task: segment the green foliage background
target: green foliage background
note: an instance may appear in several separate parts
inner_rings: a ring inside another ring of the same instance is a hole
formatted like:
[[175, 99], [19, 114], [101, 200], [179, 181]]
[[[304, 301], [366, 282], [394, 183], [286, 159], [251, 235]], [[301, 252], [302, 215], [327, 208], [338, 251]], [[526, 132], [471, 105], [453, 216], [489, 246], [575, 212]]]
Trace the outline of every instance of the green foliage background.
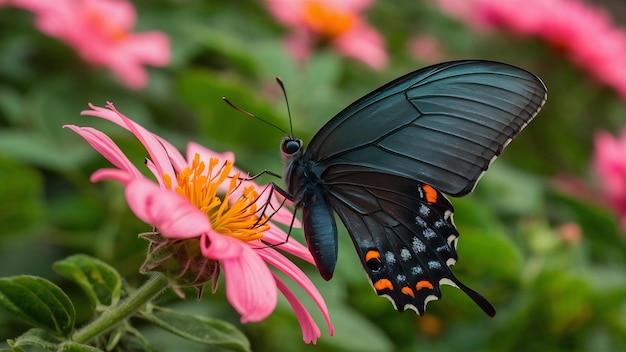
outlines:
[[[578, 198], [555, 186], [557, 176], [569, 175], [581, 180], [591, 195], [598, 189], [589, 167], [593, 133], [601, 128], [616, 132], [626, 120], [626, 104], [613, 91], [591, 80], [584, 71], [571, 65], [561, 52], [534, 38], [523, 38], [504, 33], [480, 36], [429, 6], [427, 1], [379, 1], [367, 13], [369, 21], [386, 37], [391, 62], [381, 73], [326, 49], [317, 50], [305, 67], [295, 63], [282, 44], [286, 31], [268, 15], [261, 1], [137, 0], [138, 30], [162, 30], [171, 37], [173, 58], [166, 68], [150, 69], [150, 86], [140, 91], [130, 91], [117, 82], [108, 70], [90, 68], [66, 45], [37, 31], [29, 13], [13, 8], [0, 9], [0, 276], [25, 274], [42, 276], [59, 284], [85, 307], [77, 307], [78, 319], [91, 317], [87, 300], [79, 288], [52, 272], [51, 263], [74, 253], [88, 253], [115, 267], [129, 281], [138, 285], [145, 280], [137, 271], [144, 258], [147, 243], [136, 236], [150, 229], [130, 213], [119, 185], [111, 183], [91, 184], [88, 175], [108, 163], [70, 130], [60, 128], [63, 124], [91, 125], [106, 131], [138, 165], [147, 154], [127, 132], [101, 120], [79, 115], [89, 101], [102, 107], [109, 100], [122, 112], [183, 149], [188, 139], [218, 151], [234, 150], [239, 167], [254, 174], [266, 169], [279, 172], [283, 169], [278, 146], [282, 133], [235, 111], [221, 101], [222, 96], [280, 126], [288, 128], [286, 109], [273, 77], [280, 76], [287, 86], [295, 134], [306, 141], [334, 114], [354, 100], [395, 77], [430, 63], [417, 61], [410, 55], [406, 44], [413, 35], [427, 33], [441, 39], [449, 58], [487, 58], [519, 65], [539, 75], [547, 85], [550, 99], [538, 118], [509, 146], [470, 196], [452, 201], [456, 208], [455, 219], [460, 232], [459, 259], [454, 271], [466, 284], [488, 297], [499, 311], [495, 319], [487, 318], [461, 291], [445, 286], [443, 300], [431, 303], [425, 317], [395, 312], [388, 301], [374, 295], [345, 232], [341, 233], [338, 269], [333, 281], [324, 282], [311, 265], [303, 264], [327, 301], [337, 334], [330, 338], [319, 314], [315, 315], [323, 333], [317, 345], [304, 345], [294, 313], [284, 299], [266, 321], [240, 326], [256, 351], [436, 351], [459, 350], [502, 351], [626, 351], [626, 241], [613, 214], [598, 202]], [[222, 284], [217, 293], [196, 301], [192, 297], [182, 302], [169, 293], [160, 299], [175, 310], [202, 313], [238, 324], [239, 317], [226, 302]], [[201, 346], [145, 326], [142, 331], [163, 351], [204, 350]], [[0, 311], [0, 340], [20, 335], [28, 326]], [[583, 230], [579, 241], [566, 241], [562, 226], [573, 222]]]

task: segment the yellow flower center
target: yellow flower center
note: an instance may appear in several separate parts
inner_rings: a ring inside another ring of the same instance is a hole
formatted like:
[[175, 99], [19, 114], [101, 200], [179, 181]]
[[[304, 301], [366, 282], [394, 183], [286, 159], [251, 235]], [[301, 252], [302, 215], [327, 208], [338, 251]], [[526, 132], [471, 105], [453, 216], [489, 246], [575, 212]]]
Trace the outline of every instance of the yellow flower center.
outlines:
[[[259, 197], [253, 186], [245, 187], [241, 195], [233, 202], [233, 193], [241, 186], [240, 173], [230, 174], [233, 166], [231, 161], [227, 161], [218, 167], [219, 159], [213, 158], [209, 159], [208, 170], [204, 161], [200, 160], [200, 155], [196, 153], [191, 165], [176, 175], [177, 185], [174, 189], [177, 193], [188, 199], [200, 210], [208, 216], [213, 230], [224, 235], [234, 237], [243, 241], [250, 241], [257, 240], [263, 237], [263, 232], [269, 229], [269, 225], [257, 215], [257, 209], [256, 202]], [[229, 182], [228, 190], [221, 197], [218, 193], [219, 186], [225, 182]], [[168, 189], [172, 189], [172, 183], [169, 175], [163, 175], [163, 179]]]
[[305, 4], [304, 11], [304, 19], [307, 24], [317, 32], [322, 35], [331, 38], [335, 38], [349, 31], [354, 25], [356, 23], [357, 17], [353, 12], [343, 11], [333, 8], [314, 0], [310, 0]]

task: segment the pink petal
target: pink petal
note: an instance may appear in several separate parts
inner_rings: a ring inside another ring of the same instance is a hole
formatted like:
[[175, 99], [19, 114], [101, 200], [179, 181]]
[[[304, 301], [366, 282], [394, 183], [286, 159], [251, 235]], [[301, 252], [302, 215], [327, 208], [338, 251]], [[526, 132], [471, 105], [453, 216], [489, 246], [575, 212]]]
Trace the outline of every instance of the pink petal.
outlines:
[[278, 276], [274, 276], [278, 289], [280, 290], [292, 307], [301, 327], [304, 342], [309, 343], [316, 343], [317, 339], [321, 334], [321, 333], [319, 328], [308, 311], [289, 288]]
[[303, 1], [285, 0], [266, 0], [265, 3], [270, 13], [280, 22], [286, 25], [295, 25], [300, 23], [302, 15], [303, 5]]
[[103, 180], [113, 180], [125, 185], [129, 184], [132, 180], [137, 179], [137, 177], [123, 170], [117, 169], [112, 169], [104, 168], [96, 171], [91, 175], [90, 180], [93, 183], [102, 181]]
[[133, 34], [119, 49], [124, 51], [127, 56], [134, 58], [138, 65], [141, 64], [148, 64], [152, 66], [165, 66], [170, 60], [169, 37], [161, 32], [153, 31]]
[[233, 152], [228, 151], [223, 153], [219, 153], [211, 150], [197, 143], [193, 142], [189, 142], [187, 146], [187, 160], [192, 160], [197, 152], [202, 160], [208, 160], [211, 158], [215, 158], [219, 159], [222, 163], [228, 160], [234, 163], [235, 161], [235, 156]]
[[264, 319], [274, 310], [277, 303], [277, 296], [276, 283], [271, 272], [256, 251], [249, 247], [244, 243], [232, 238], [231, 241], [239, 241], [242, 249], [241, 256], [230, 259], [224, 259], [220, 261], [223, 269], [226, 285], [226, 294], [229, 301], [234, 308], [242, 315], [241, 320], [242, 323], [260, 321]]
[[121, 118], [127, 129], [133, 133], [146, 149], [151, 158], [161, 175], [167, 174], [171, 176], [175, 174], [167, 153], [154, 135], [138, 124], [134, 122], [118, 111], [111, 103], [107, 103], [107, 107], [112, 110]]
[[111, 69], [116, 75], [130, 87], [136, 89], [143, 88], [147, 83], [148, 75], [143, 65], [148, 64], [154, 66], [164, 66], [170, 61], [169, 38], [162, 33], [154, 32], [148, 32], [146, 33], [129, 35], [127, 39], [116, 44], [114, 52], [110, 45], [97, 49], [92, 47], [89, 52], [85, 52], [83, 56], [91, 57], [90, 61], [96, 62]]
[[313, 33], [309, 31], [304, 27], [297, 27], [292, 30], [289, 34], [285, 40], [286, 46], [294, 57], [298, 62], [303, 63], [307, 61], [311, 54], [315, 40]]
[[107, 24], [108, 26], [130, 30], [136, 21], [136, 15], [134, 7], [130, 2], [117, 0], [81, 0], [83, 10], [87, 13], [91, 13], [106, 14]]
[[171, 162], [169, 160], [169, 156], [163, 146], [155, 135], [151, 133], [144, 128], [116, 110], [112, 104], [107, 104], [108, 109], [99, 107], [89, 104], [92, 110], [86, 110], [81, 112], [82, 115], [88, 115], [102, 118], [110, 121], [132, 132], [145, 147], [152, 160], [155, 164], [157, 171], [156, 177], [160, 183], [162, 175], [167, 174], [171, 176], [175, 175]]
[[361, 12], [372, 4], [373, 0], [343, 0], [339, 1], [335, 0], [314, 0], [318, 3], [321, 4], [325, 7], [334, 9], [339, 11], [352, 12]]
[[292, 254], [312, 264], [315, 264], [311, 254], [307, 247], [297, 241], [291, 236], [286, 243], [287, 237], [287, 233], [277, 226], [272, 224], [269, 229], [264, 234], [263, 240], [269, 244], [276, 245], [276, 249]]
[[430, 62], [432, 63], [442, 61], [445, 56], [442, 44], [436, 36], [425, 34], [423, 35], [417, 35], [410, 39], [408, 44], [409, 50], [413, 57], [420, 61]]
[[292, 262], [272, 248], [268, 248], [256, 251], [262, 257], [264, 261], [272, 265], [291, 278], [309, 294], [319, 308], [327, 323], [330, 335], [334, 334], [334, 328], [330, 320], [328, 309], [321, 295], [315, 286], [307, 276], [303, 273], [301, 269]]
[[201, 250], [204, 257], [217, 260], [229, 259], [233, 259], [237, 258], [241, 255], [244, 248], [247, 244], [234, 238], [210, 231], [204, 234], [201, 238]]
[[171, 238], [188, 238], [197, 237], [203, 233], [210, 232], [211, 228], [208, 217], [186, 199], [174, 192], [162, 189], [152, 182], [146, 179], [140, 180], [136, 179], [126, 185], [126, 199], [131, 209], [138, 218], [158, 229], [163, 236]]
[[68, 128], [80, 135], [97, 151], [114, 165], [137, 178], [143, 178], [143, 176], [139, 170], [135, 167], [114, 142], [105, 134], [95, 129], [88, 127], [80, 127], [72, 125], [64, 125], [63, 128]]
[[376, 30], [370, 27], [364, 22], [359, 22], [353, 29], [335, 39], [333, 43], [343, 54], [361, 61], [365, 63], [374, 69], [381, 70], [386, 64], [388, 59], [383, 38]]

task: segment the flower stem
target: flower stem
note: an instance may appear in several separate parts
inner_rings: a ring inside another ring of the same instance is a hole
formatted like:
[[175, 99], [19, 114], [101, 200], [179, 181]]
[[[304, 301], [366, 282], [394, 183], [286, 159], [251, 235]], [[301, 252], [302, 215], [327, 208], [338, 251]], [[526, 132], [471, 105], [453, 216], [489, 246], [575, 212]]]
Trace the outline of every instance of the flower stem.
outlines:
[[92, 340], [124, 320], [143, 307], [165, 289], [168, 287], [168, 279], [162, 273], [158, 273], [151, 276], [149, 280], [142, 286], [131, 294], [127, 299], [121, 302], [115, 307], [105, 312], [97, 318], [79, 330], [74, 333], [72, 340], [79, 343], [85, 344]]

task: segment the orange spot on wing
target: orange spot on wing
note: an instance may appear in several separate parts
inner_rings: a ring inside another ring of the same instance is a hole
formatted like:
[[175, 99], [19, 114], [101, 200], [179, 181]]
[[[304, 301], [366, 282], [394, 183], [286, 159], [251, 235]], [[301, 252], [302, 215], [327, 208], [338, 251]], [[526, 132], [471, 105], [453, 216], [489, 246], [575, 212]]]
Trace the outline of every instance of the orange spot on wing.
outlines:
[[401, 292], [414, 298], [415, 296], [413, 291], [410, 287], [406, 286], [401, 289]]
[[422, 280], [423, 281], [419, 281], [416, 285], [416, 290], [418, 290], [418, 291], [424, 288], [433, 289], [434, 287], [432, 283], [430, 281]]
[[379, 291], [386, 289], [393, 290], [393, 285], [390, 280], [386, 279], [381, 279], [376, 282], [373, 285], [376, 290]]
[[437, 200], [438, 196], [437, 191], [431, 186], [426, 184], [422, 186], [422, 188], [424, 192], [426, 200], [429, 203], [435, 203]]
[[366, 262], [372, 259], [376, 259], [376, 260], [380, 261], [380, 252], [375, 250], [370, 250], [366, 253], [365, 260]]

